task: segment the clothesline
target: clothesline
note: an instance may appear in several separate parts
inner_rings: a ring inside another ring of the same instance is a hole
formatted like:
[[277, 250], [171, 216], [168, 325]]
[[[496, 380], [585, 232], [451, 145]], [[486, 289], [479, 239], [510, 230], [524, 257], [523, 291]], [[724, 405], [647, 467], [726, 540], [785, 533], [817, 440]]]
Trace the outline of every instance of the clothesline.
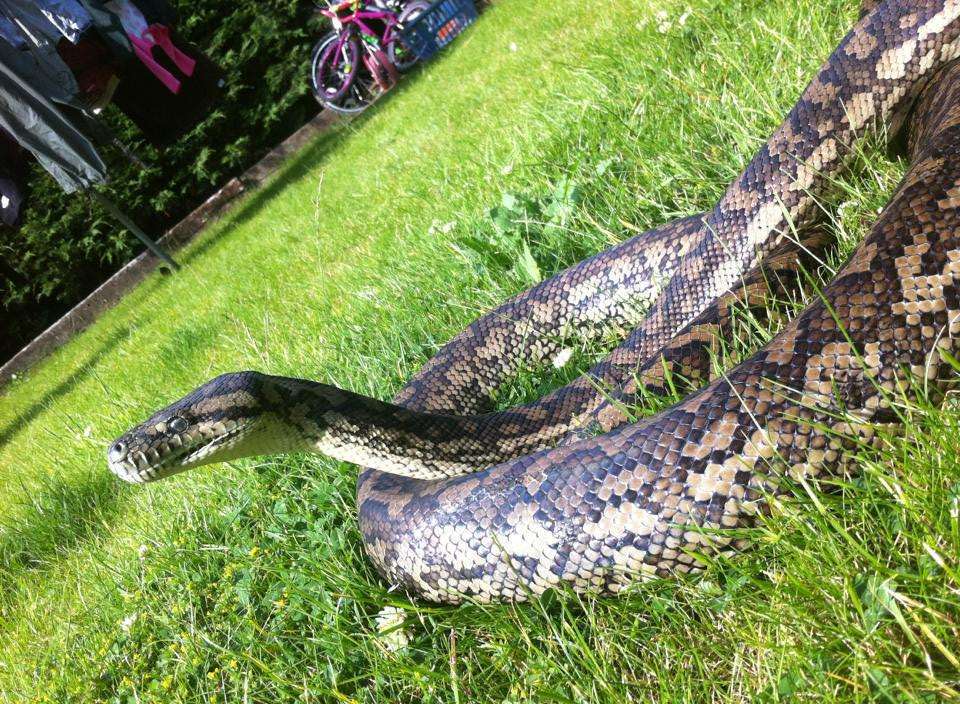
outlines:
[[[175, 31], [176, 14], [166, 0], [0, 0], [0, 109], [0, 143], [4, 132], [21, 147], [20, 159], [32, 155], [66, 192], [88, 191], [99, 204], [171, 266], [176, 266], [123, 212], [91, 187], [107, 181], [107, 168], [94, 143], [115, 145], [133, 161], [141, 163], [94, 115], [111, 101], [133, 121], [152, 144], [160, 147], [175, 140], [204, 118], [223, 85], [223, 72], [196, 47], [180, 38]], [[0, 165], [0, 215], [5, 223], [17, 225], [27, 189], [26, 171], [8, 159]]]

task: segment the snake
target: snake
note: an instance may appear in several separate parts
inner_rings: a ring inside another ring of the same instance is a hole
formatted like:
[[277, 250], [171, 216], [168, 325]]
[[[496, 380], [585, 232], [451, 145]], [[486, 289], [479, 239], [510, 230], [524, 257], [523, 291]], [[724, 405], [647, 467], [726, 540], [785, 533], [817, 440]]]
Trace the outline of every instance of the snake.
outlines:
[[[121, 435], [107, 450], [108, 467], [126, 482], [147, 483], [194, 467], [243, 457], [293, 452], [317, 452], [361, 466], [356, 488], [359, 529], [367, 555], [385, 580], [413, 597], [444, 603], [525, 601], [554, 588], [611, 595], [645, 580], [701, 570], [710, 556], [736, 553], [750, 547], [744, 532], [794, 482], [851, 472], [852, 447], [875, 442], [879, 427], [901, 423], [898, 404], [922, 390], [947, 391], [960, 332], [960, 70], [960, 0], [876, 0], [864, 3], [858, 21], [819, 70], [786, 117], [712, 209], [653, 228], [546, 279], [479, 318], [439, 350], [390, 402], [314, 381], [244, 370], [218, 376]], [[908, 171], [869, 232], [829, 284], [765, 346], [719, 376], [710, 367], [738, 312], [796, 287], [826, 242], [819, 202], [865, 138], [894, 138], [907, 151]], [[620, 344], [578, 378], [534, 401], [497, 411], [494, 396], [526, 365], [548, 365], [562, 357], [570, 340], [597, 340], [615, 330]], [[688, 381], [688, 396], [656, 414], [636, 419], [629, 410], [642, 394], [665, 392], [678, 377]]]

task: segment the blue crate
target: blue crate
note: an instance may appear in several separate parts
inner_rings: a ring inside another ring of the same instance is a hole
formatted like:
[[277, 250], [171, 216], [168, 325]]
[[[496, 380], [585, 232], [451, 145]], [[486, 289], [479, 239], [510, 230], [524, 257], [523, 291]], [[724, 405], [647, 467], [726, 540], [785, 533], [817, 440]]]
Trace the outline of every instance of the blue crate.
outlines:
[[413, 20], [401, 33], [401, 40], [420, 60], [427, 59], [448, 44], [468, 26], [476, 20], [478, 15], [474, 0], [437, 0], [425, 12]]

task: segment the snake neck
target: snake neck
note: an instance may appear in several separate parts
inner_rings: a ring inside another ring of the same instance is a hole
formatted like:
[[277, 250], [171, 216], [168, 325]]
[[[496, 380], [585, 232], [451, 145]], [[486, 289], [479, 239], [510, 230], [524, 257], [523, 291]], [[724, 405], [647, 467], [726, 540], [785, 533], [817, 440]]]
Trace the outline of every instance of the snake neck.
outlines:
[[315, 452], [389, 473], [417, 479], [438, 479], [475, 472], [509, 459], [554, 446], [574, 429], [579, 421], [604, 398], [587, 380], [578, 380], [533, 404], [485, 414], [461, 415], [417, 411], [318, 382], [246, 371], [225, 374], [213, 379], [128, 431], [111, 445], [107, 458], [112, 471], [127, 481], [139, 483], [153, 481], [198, 466], [241, 458], [296, 452]]
[[552, 446], [570, 431], [570, 418], [559, 412], [556, 424], [547, 417], [531, 424], [530, 409], [522, 407], [484, 414], [460, 416], [416, 411], [326, 384], [284, 377], [267, 377], [257, 394], [265, 401], [274, 431], [261, 436], [257, 443], [270, 452], [306, 450], [382, 471], [422, 479], [435, 479], [475, 472], [506, 459]]

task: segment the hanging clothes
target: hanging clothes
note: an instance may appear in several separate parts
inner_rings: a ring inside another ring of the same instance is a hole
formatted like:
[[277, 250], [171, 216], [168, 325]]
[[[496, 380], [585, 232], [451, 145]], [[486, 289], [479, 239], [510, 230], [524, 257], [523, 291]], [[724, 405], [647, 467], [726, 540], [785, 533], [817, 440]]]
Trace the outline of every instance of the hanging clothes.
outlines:
[[92, 24], [98, 35], [108, 47], [114, 56], [121, 64], [134, 59], [133, 48], [118, 16], [106, 8], [104, 0], [79, 0], [92, 18]]
[[177, 13], [170, 3], [165, 0], [134, 0], [134, 2], [142, 13], [148, 24], [161, 24], [170, 27], [176, 27], [178, 20]]
[[[107, 177], [106, 167], [93, 145], [75, 126], [51, 100], [47, 94], [32, 83], [36, 77], [24, 73], [0, 55], [0, 126], [16, 139], [19, 144], [28, 150], [68, 193], [105, 181]], [[10, 53], [17, 51], [7, 45]], [[0, 51], [6, 44], [0, 41]]]
[[77, 0], [3, 0], [6, 7], [17, 25], [21, 27], [29, 39], [37, 45], [41, 44], [41, 37], [55, 44], [62, 36], [75, 43], [81, 34], [92, 22], [91, 16]]
[[[76, 104], [79, 88], [73, 74], [57, 52], [55, 45], [47, 42], [39, 46], [29, 46], [23, 50], [15, 48], [5, 41], [0, 40], [0, 61], [9, 66], [20, 74], [27, 77], [31, 84], [45, 97], [56, 102], [67, 105]], [[0, 0], [0, 11], [2, 11], [5, 0]]]
[[140, 10], [129, 0], [113, 0], [106, 6], [117, 13], [138, 58], [172, 93], [180, 92], [181, 81], [159, 63], [153, 56], [153, 49], [159, 46], [164, 51], [180, 72], [189, 77], [194, 71], [195, 61], [175, 46], [171, 39], [169, 30], [166, 26], [157, 24], [149, 25]]
[[[20, 15], [41, 6], [48, 23], [58, 29], [65, 38], [77, 43], [79, 36], [70, 33], [82, 26], [66, 16], [80, 6], [78, 0], [39, 0], [25, 4], [26, 0], [0, 0], [0, 17], [7, 19], [26, 36], [25, 50], [18, 49], [16, 35], [13, 44], [0, 39], [0, 127], [10, 133], [20, 145], [30, 152], [68, 194], [107, 181], [106, 167], [92, 142], [77, 128], [78, 124], [102, 141], [117, 143], [115, 135], [94, 119], [78, 96], [79, 88], [69, 69], [54, 49], [53, 37], [43, 30], [30, 31]], [[112, 202], [93, 188], [88, 194], [173, 270], [178, 268], [178, 264]], [[0, 221], [17, 223], [23, 190], [11, 179], [0, 173]], [[67, 70], [59, 79], [55, 75], [61, 67]]]
[[45, 43], [56, 43], [63, 36], [59, 31], [33, 3], [22, 0], [4, 0], [0, 5], [4, 14], [17, 28], [20, 33], [32, 46], [40, 46]]
[[5, 41], [13, 47], [17, 49], [27, 49], [27, 41], [26, 37], [21, 30], [13, 21], [5, 16], [0, 15], [0, 40]]
[[[120, 71], [120, 83], [114, 95], [113, 103], [129, 117], [153, 145], [159, 148], [170, 144], [191, 130], [209, 114], [211, 107], [220, 99], [225, 81], [225, 75], [222, 69], [196, 46], [187, 42], [174, 32], [171, 39], [196, 61], [193, 76], [183, 79], [180, 93], [173, 94], [162, 88], [151, 72], [140, 61], [133, 61], [123, 66]], [[158, 55], [158, 61], [166, 61], [166, 55]], [[176, 70], [171, 62], [168, 70]]]
[[6, 168], [0, 165], [0, 224], [9, 228], [18, 229], [22, 220], [21, 207], [24, 197], [21, 185], [18, 181], [8, 176]]
[[75, 44], [79, 39], [81, 34], [91, 25], [92, 19], [83, 6], [76, 0], [33, 0], [41, 12], [54, 27], [69, 41]]
[[24, 200], [27, 187], [27, 177], [26, 154], [12, 137], [0, 128], [0, 223], [11, 228], [18, 228], [22, 219], [22, 213], [21, 206]]
[[109, 47], [96, 32], [87, 32], [76, 45], [62, 41], [58, 46], [58, 52], [75, 77], [79, 88], [79, 99], [93, 111], [109, 103], [118, 81], [117, 74], [120, 63], [111, 52]]

